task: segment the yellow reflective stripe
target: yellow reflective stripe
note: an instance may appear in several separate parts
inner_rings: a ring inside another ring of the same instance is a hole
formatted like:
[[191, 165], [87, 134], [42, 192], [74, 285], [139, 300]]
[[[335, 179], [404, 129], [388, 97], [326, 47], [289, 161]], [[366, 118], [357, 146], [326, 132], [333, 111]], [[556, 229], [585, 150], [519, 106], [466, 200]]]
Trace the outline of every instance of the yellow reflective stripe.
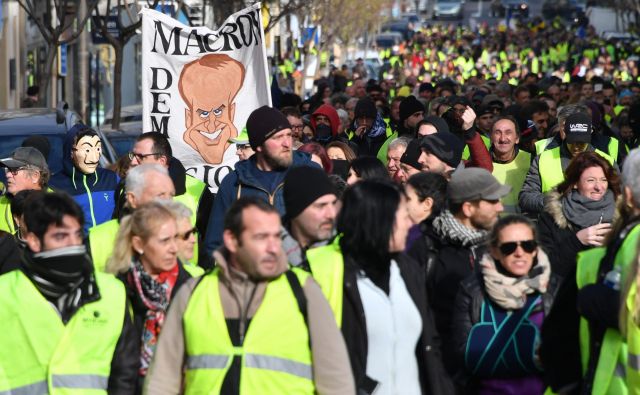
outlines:
[[631, 353], [629, 351], [628, 356], [628, 366], [633, 369], [637, 371], [640, 371], [640, 355]]
[[283, 358], [272, 356], [253, 354], [245, 354], [245, 366], [249, 368], [254, 368], [277, 371], [286, 373], [310, 380], [314, 379], [313, 378], [311, 365]]
[[43, 394], [48, 394], [47, 382], [45, 381], [38, 382], [19, 387], [14, 388], [0, 391], [0, 395], [24, 395]]
[[66, 388], [99, 389], [106, 390], [108, 386], [108, 376], [85, 374], [69, 374], [67, 375], [52, 375], [52, 386], [55, 388]]
[[204, 354], [202, 355], [189, 356], [187, 359], [187, 369], [222, 369], [226, 367], [230, 357], [226, 355]]

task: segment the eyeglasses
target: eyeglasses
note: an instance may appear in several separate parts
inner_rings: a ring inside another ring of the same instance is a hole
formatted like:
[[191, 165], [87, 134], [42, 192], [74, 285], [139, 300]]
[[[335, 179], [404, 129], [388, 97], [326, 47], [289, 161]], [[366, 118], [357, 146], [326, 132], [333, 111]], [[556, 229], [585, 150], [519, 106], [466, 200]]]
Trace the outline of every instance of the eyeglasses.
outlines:
[[236, 144], [236, 148], [239, 150], [244, 150], [249, 149], [251, 148], [250, 144]]
[[141, 162], [147, 157], [155, 155], [161, 155], [158, 153], [142, 154], [138, 154], [133, 152], [129, 152], [128, 155], [129, 160], [131, 160], [131, 162], [134, 158], [138, 160], [138, 162]]
[[537, 247], [537, 242], [534, 240], [523, 240], [525, 241], [505, 242], [498, 246], [501, 253], [506, 256], [513, 254], [519, 246], [527, 253], [531, 253], [535, 251]]
[[15, 176], [16, 174], [22, 170], [29, 170], [29, 167], [25, 166], [17, 168], [11, 168], [5, 167], [5, 171]]
[[293, 130], [301, 130], [299, 131], [303, 130], [304, 126], [305, 125], [291, 125], [291, 127], [289, 127]]
[[178, 237], [185, 241], [189, 239], [193, 233], [195, 236], [197, 233], [198, 232], [196, 227], [193, 227], [193, 228], [184, 233], [178, 235]]

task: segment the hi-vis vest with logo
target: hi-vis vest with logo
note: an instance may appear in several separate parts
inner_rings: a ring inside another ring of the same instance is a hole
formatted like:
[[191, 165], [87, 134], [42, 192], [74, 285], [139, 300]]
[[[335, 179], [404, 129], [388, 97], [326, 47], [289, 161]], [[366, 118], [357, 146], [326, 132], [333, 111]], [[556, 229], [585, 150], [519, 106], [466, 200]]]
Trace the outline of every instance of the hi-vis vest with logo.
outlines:
[[306, 255], [311, 271], [313, 277], [319, 285], [332, 310], [337, 323], [338, 328], [341, 328], [343, 304], [344, 260], [339, 243], [339, 237], [336, 237], [332, 243], [325, 246], [314, 248], [307, 250]]
[[[229, 335], [220, 296], [219, 281], [219, 268], [204, 276], [192, 294], [183, 317], [184, 338], [186, 351], [185, 394], [219, 394], [226, 375], [235, 357], [241, 358], [240, 394], [313, 394], [315, 390], [312, 372], [312, 362], [308, 329], [293, 291], [284, 274], [268, 283], [263, 300], [249, 326], [241, 346], [234, 347]], [[310, 274], [294, 267], [292, 270], [303, 285]]]
[[[605, 394], [618, 395], [624, 395], [628, 393], [625, 381], [625, 368], [627, 364], [627, 345], [618, 330], [612, 329], [607, 329], [602, 342], [599, 358], [593, 381], [592, 394], [597, 395]], [[596, 282], [601, 260], [606, 254], [606, 247], [597, 247], [578, 253], [576, 278], [578, 289]], [[640, 226], [636, 226], [629, 232], [615, 258], [614, 267], [618, 266], [622, 268], [623, 277], [620, 283], [624, 285], [624, 276], [630, 262], [635, 258], [637, 242], [640, 235]], [[588, 366], [590, 355], [590, 338], [589, 325], [587, 319], [581, 318], [579, 336], [583, 374], [585, 374]]]
[[[539, 157], [539, 171], [542, 189], [543, 194], [547, 192], [559, 184], [564, 181], [564, 171], [562, 167], [561, 154], [561, 146], [552, 149], [543, 151]], [[614, 165], [614, 159], [605, 153], [595, 148], [595, 152], [599, 154], [611, 164]]]
[[112, 276], [97, 272], [96, 277], [101, 297], [98, 301], [86, 304], [77, 311], [65, 326], [57, 312], [21, 271], [15, 270], [0, 277], [0, 330], [2, 334], [0, 342], [0, 394], [23, 395], [41, 395], [106, 394], [113, 355], [123, 327], [126, 298], [123, 284]]
[[520, 149], [516, 158], [509, 163], [499, 163], [493, 162], [493, 168], [492, 175], [501, 183], [512, 187], [511, 192], [501, 199], [503, 205], [506, 213], [511, 214], [519, 212], [518, 203], [518, 196], [523, 185], [530, 166], [531, 156], [532, 155]]

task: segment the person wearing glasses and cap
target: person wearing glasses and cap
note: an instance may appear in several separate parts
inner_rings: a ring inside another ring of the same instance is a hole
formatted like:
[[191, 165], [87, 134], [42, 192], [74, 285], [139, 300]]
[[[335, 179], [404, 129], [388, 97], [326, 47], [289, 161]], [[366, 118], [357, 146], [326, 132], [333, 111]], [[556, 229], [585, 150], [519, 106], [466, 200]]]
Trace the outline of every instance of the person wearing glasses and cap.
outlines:
[[0, 198], [0, 231], [5, 231], [14, 235], [17, 229], [11, 211], [10, 206], [12, 198], [19, 192], [25, 190], [46, 190], [50, 174], [47, 163], [41, 152], [32, 147], [20, 147], [15, 150], [11, 157], [0, 159], [0, 166], [4, 168], [7, 180], [6, 189], [5, 193]]
[[236, 137], [229, 140], [229, 142], [236, 145], [236, 154], [240, 161], [249, 159], [254, 153], [254, 151], [250, 146], [248, 133], [246, 127], [245, 127], [240, 134]]
[[542, 249], [537, 246], [535, 225], [528, 219], [520, 214], [500, 218], [488, 236], [488, 250], [482, 257], [474, 272], [461, 283], [455, 302], [452, 324], [452, 345], [459, 370], [456, 376], [465, 393], [501, 393], [542, 394], [545, 389], [538, 353], [542, 323], [550, 310], [559, 285], [558, 277], [552, 274], [548, 258]]
[[120, 180], [114, 171], [99, 167], [99, 163], [102, 153], [102, 143], [100, 137], [96, 131], [89, 127], [78, 123], [67, 132], [63, 148], [63, 170], [57, 173], [51, 178], [50, 185], [53, 190], [68, 193], [84, 211], [84, 221], [83, 228], [85, 233], [92, 227], [105, 222], [111, 219], [115, 206], [115, 193]]

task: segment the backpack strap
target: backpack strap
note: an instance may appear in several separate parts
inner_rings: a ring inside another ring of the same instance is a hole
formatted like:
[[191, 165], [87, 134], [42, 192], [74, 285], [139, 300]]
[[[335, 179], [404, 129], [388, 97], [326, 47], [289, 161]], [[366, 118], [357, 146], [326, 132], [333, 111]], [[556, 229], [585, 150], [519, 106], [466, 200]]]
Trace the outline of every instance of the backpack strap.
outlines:
[[309, 349], [312, 353], [311, 342], [311, 337], [309, 329], [307, 300], [299, 280], [296, 274], [292, 270], [288, 270], [284, 273], [286, 277], [292, 290], [300, 311], [303, 317], [306, 326], [309, 333], [308, 340], [309, 338]]

